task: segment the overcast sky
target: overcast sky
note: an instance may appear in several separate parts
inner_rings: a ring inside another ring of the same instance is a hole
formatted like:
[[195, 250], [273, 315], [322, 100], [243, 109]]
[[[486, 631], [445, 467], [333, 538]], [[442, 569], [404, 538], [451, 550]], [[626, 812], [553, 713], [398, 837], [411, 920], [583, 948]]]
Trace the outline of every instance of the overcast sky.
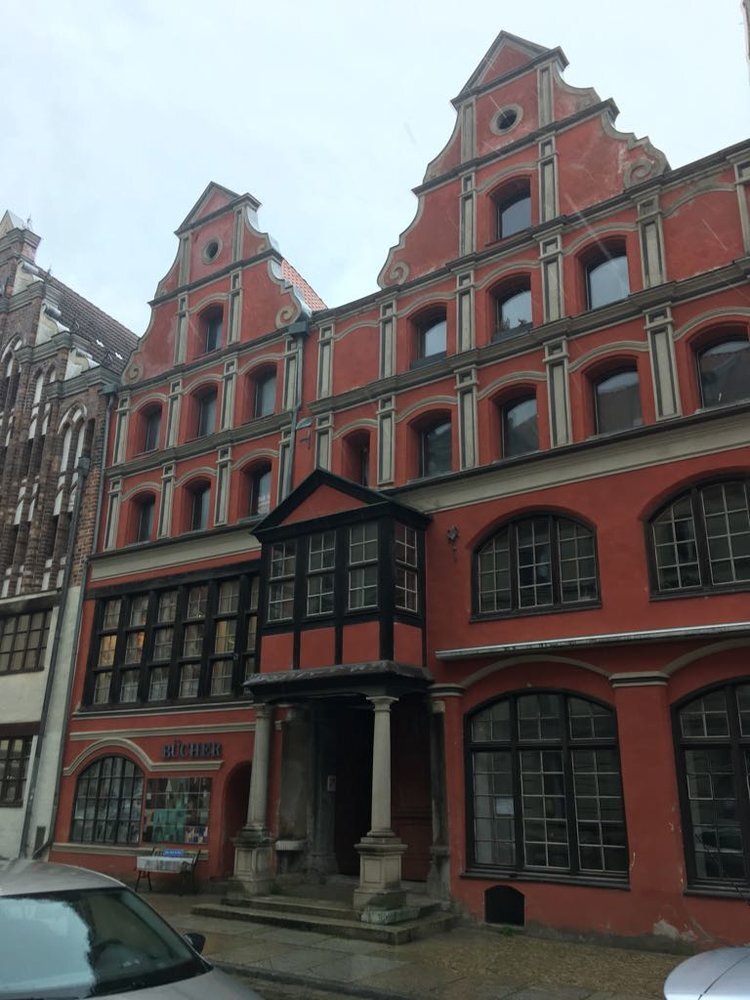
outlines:
[[549, 47], [561, 45], [571, 63], [564, 78], [575, 86], [594, 86], [602, 98], [612, 97], [620, 108], [619, 129], [649, 135], [674, 168], [750, 136], [750, 87], [740, 0], [470, 0], [270, 0], [30, 0], [3, 4], [0, 88], [4, 96], [0, 149], [0, 206], [28, 218], [43, 241], [37, 257], [42, 265], [140, 335], [148, 324], [148, 300], [175, 257], [175, 231], [210, 179], [261, 200], [260, 223], [330, 306], [373, 292], [388, 250], [413, 217], [417, 203], [411, 191], [453, 130], [454, 110], [450, 104], [501, 28]]

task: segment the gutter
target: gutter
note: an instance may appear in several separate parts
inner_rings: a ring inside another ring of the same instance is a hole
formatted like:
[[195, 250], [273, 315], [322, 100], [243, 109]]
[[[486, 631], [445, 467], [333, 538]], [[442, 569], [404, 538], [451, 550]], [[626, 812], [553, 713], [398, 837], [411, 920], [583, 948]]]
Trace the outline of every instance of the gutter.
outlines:
[[554, 638], [550, 639], [439, 650], [434, 653], [436, 659], [443, 661], [461, 660], [509, 654], [581, 647], [617, 645], [621, 644], [672, 641], [718, 636], [722, 637], [750, 635], [750, 621], [735, 622], [684, 627]]

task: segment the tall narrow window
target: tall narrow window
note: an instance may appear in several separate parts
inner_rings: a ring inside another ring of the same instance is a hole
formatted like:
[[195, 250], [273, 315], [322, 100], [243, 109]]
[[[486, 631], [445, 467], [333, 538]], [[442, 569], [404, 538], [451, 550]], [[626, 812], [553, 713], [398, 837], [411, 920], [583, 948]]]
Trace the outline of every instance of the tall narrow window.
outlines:
[[197, 420], [196, 437], [202, 437], [212, 434], [215, 430], [216, 420], [217, 393], [215, 389], [211, 389], [201, 394], [197, 400]]
[[496, 199], [497, 223], [497, 239], [503, 239], [529, 228], [531, 224], [531, 205], [530, 186], [527, 180], [515, 182], [504, 189], [500, 196]]
[[269, 573], [268, 600], [268, 622], [277, 622], [293, 618], [294, 600], [294, 582], [296, 563], [296, 551], [294, 542], [287, 542], [274, 544], [271, 549]]
[[438, 422], [420, 433], [420, 476], [426, 477], [450, 472], [452, 467], [451, 448], [451, 421]]
[[246, 633], [243, 679], [248, 679], [257, 669], [256, 648], [257, 644], [259, 589], [259, 576], [250, 577], [246, 615], [245, 613]]
[[203, 650], [208, 592], [207, 586], [205, 584], [189, 587], [185, 605], [181, 655], [179, 669], [179, 698], [195, 698], [199, 692], [201, 665]]
[[538, 434], [537, 403], [534, 396], [519, 400], [515, 400], [502, 408], [502, 454], [504, 458], [510, 458], [536, 451], [539, 447]]
[[0, 807], [15, 806], [22, 806], [32, 745], [32, 736], [23, 736], [3, 737], [0, 728]]
[[223, 329], [223, 312], [219, 309], [214, 309], [202, 315], [202, 323], [203, 353], [208, 353], [221, 348]]
[[526, 288], [511, 292], [496, 299], [497, 306], [496, 331], [494, 339], [501, 339], [527, 329], [532, 324], [532, 302], [530, 289]]
[[275, 412], [277, 383], [275, 371], [266, 371], [257, 377], [254, 384], [254, 403], [253, 416], [257, 418], [270, 415]]
[[615, 717], [613, 710], [582, 697], [553, 692], [533, 692], [504, 698], [470, 716], [467, 727], [468, 767], [471, 778], [471, 864], [478, 868], [493, 868], [507, 871], [548, 872], [574, 876], [582, 874], [627, 880], [628, 854]]
[[154, 522], [155, 500], [154, 495], [149, 495], [142, 498], [137, 502], [136, 511], [137, 516], [136, 533], [136, 541], [141, 542], [150, 541], [152, 537]]
[[348, 610], [355, 610], [377, 606], [378, 596], [378, 527], [376, 523], [367, 523], [349, 528], [348, 563]]
[[625, 430], [642, 425], [639, 377], [636, 370], [626, 370], [605, 377], [596, 382], [594, 388], [596, 427], [597, 433], [604, 434]]
[[344, 465], [343, 473], [348, 479], [365, 486], [369, 485], [370, 435], [365, 431], [357, 431], [346, 437], [344, 441], [343, 453]]
[[234, 579], [222, 581], [219, 587], [214, 618], [214, 648], [210, 663], [210, 696], [226, 696], [233, 692], [234, 656], [237, 638], [240, 580]]
[[624, 246], [620, 244], [609, 247], [605, 245], [598, 248], [585, 259], [588, 308], [593, 309], [626, 298], [630, 294], [627, 257]]
[[143, 451], [147, 452], [159, 448], [161, 420], [161, 409], [157, 407], [149, 410], [143, 414]]
[[750, 341], [745, 338], [733, 338], [716, 343], [699, 353], [697, 359], [702, 403], [703, 407], [713, 407], [740, 401], [750, 398]]
[[207, 528], [209, 523], [210, 489], [209, 484], [201, 483], [190, 490], [190, 530], [203, 530]]
[[332, 530], [311, 535], [308, 541], [308, 555], [306, 613], [309, 617], [330, 614], [334, 611], [335, 534]]
[[261, 516], [266, 514], [270, 511], [272, 476], [271, 465], [264, 465], [253, 470], [248, 476], [248, 513], [252, 516]]
[[394, 550], [395, 560], [395, 609], [417, 613], [419, 609], [418, 551], [417, 533], [415, 529], [397, 522], [395, 528]]
[[436, 312], [432, 311], [428, 314], [424, 314], [414, 322], [417, 339], [415, 363], [443, 357], [447, 349], [447, 323], [445, 309]]
[[695, 697], [680, 708], [676, 716], [685, 848], [689, 882], [695, 885], [723, 886], [734, 891], [738, 885], [746, 884], [750, 870], [750, 691], [750, 684], [747, 680], [723, 685]]

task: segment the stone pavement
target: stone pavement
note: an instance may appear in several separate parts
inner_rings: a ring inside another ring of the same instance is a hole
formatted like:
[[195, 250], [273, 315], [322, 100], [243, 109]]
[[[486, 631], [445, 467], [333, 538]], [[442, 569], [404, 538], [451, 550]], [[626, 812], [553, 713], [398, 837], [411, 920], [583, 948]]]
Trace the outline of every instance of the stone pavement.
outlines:
[[423, 997], [444, 1000], [660, 1000], [665, 977], [685, 956], [542, 939], [523, 934], [467, 925], [450, 932], [400, 946], [338, 938], [317, 933], [193, 915], [192, 906], [208, 898], [146, 892], [142, 895], [180, 931], [197, 931], [206, 935], [205, 957], [219, 966], [246, 975], [262, 995], [264, 982], [303, 987], [372, 1000]]

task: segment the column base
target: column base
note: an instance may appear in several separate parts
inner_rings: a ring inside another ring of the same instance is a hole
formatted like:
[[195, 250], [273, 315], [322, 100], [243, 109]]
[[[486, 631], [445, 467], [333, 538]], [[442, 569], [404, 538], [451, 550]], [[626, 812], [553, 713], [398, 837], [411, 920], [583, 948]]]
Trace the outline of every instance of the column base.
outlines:
[[235, 849], [234, 874], [232, 881], [233, 886], [240, 895], [249, 896], [263, 895], [269, 893], [273, 878], [273, 843], [266, 831], [244, 830], [234, 839]]
[[405, 907], [406, 895], [401, 885], [401, 859], [408, 846], [393, 834], [368, 834], [355, 847], [360, 856], [360, 883], [353, 896], [353, 905], [355, 910], [361, 913], [366, 909], [374, 908], [380, 910], [399, 910]]

